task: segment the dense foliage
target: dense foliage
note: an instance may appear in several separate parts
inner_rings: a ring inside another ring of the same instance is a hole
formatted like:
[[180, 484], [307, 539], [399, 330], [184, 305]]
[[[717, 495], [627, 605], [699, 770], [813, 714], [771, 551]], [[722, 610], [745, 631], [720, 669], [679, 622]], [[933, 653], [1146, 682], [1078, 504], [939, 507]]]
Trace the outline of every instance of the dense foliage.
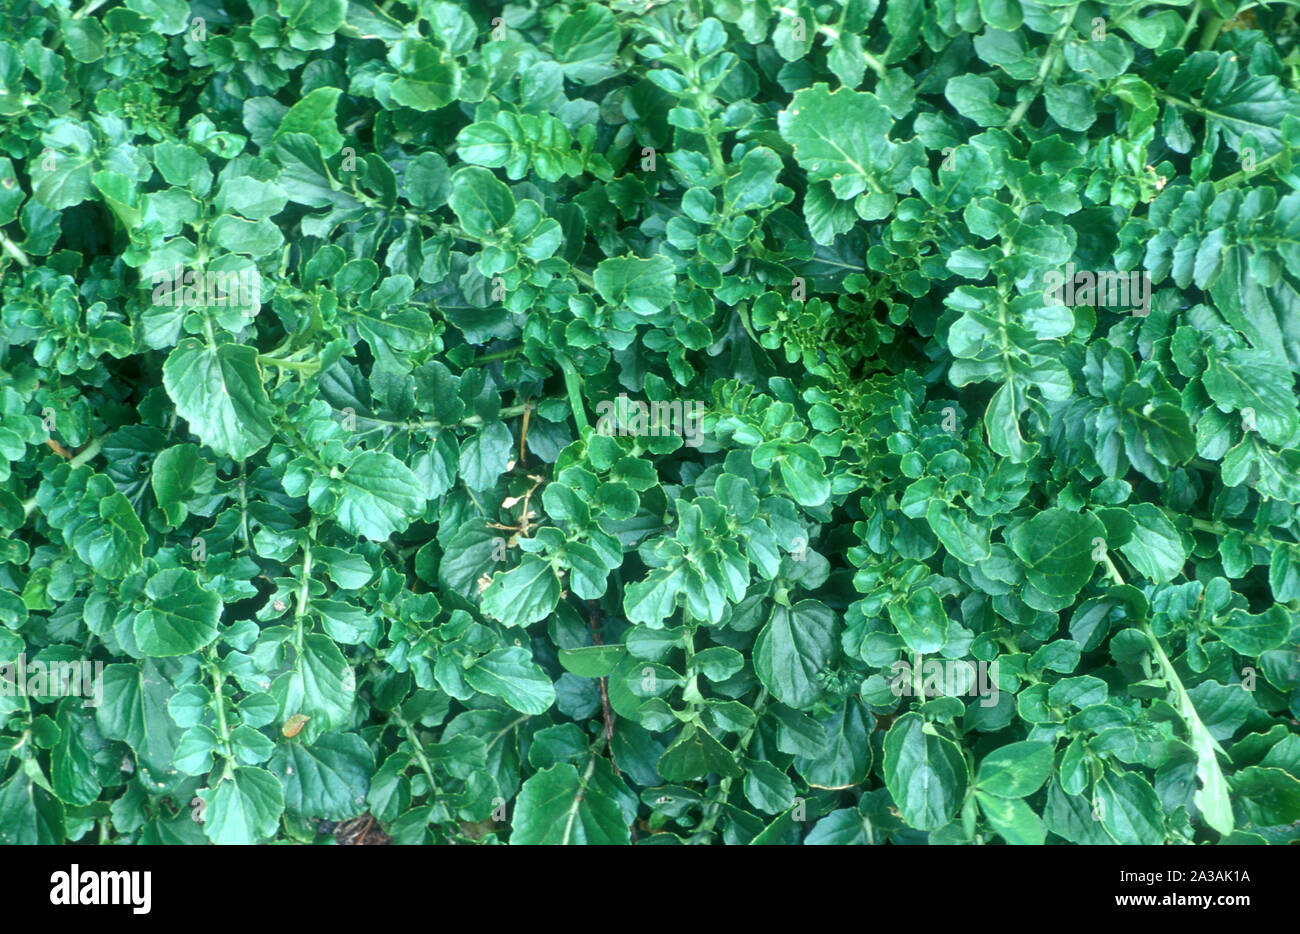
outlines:
[[1245, 0], [827, 0], [539, 0], [509, 5], [431, 0], [87, 0], [4, 0], [0, 29], [0, 636], [1, 842], [326, 842], [339, 821], [397, 843], [1282, 843], [1300, 836], [1300, 420], [1294, 382], [1300, 363], [1300, 64], [1296, 5]]

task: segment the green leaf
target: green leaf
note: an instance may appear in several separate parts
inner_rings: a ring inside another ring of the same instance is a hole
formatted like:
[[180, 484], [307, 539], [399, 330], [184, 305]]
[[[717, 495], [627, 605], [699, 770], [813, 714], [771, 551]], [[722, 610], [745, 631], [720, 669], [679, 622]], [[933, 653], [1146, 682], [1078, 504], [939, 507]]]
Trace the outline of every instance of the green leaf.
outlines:
[[58, 799], [34, 782], [24, 769], [19, 769], [0, 789], [0, 845], [57, 845], [65, 842], [65, 813], [63, 804]]
[[340, 478], [337, 517], [339, 524], [350, 533], [374, 541], [384, 541], [397, 532], [403, 531], [424, 512], [425, 500], [423, 485], [410, 468], [389, 453], [368, 451], [357, 456]]
[[988, 820], [993, 830], [1003, 837], [1006, 842], [1013, 845], [1041, 845], [1045, 841], [1046, 829], [1042, 821], [1029, 805], [1019, 798], [1000, 797], [986, 793], [977, 787], [975, 795], [981, 810]]
[[774, 607], [770, 619], [754, 643], [754, 665], [756, 673], [771, 693], [784, 704], [797, 709], [808, 709], [825, 694], [825, 685], [820, 676], [834, 656], [836, 648], [836, 626], [834, 612], [816, 600], [805, 600], [792, 607], [778, 605]]
[[154, 789], [167, 789], [176, 784], [173, 756], [182, 732], [168, 713], [167, 704], [175, 692], [153, 661], [147, 660], [138, 664], [113, 664], [105, 667], [101, 677], [102, 700], [95, 709], [96, 723], [104, 738], [126, 742], [135, 754], [135, 767], [145, 784]]
[[1011, 549], [1024, 564], [1027, 580], [1040, 591], [1052, 597], [1073, 598], [1092, 576], [1097, 567], [1091, 555], [1097, 546], [1096, 539], [1104, 543], [1105, 529], [1101, 522], [1092, 515], [1071, 512], [1062, 508], [1052, 508], [1042, 512], [1017, 527], [1010, 540]]
[[569, 649], [560, 649], [559, 660], [565, 669], [581, 677], [592, 678], [606, 677], [625, 656], [628, 650], [623, 646], [613, 645], [591, 646]]
[[1291, 629], [1291, 614], [1282, 606], [1276, 604], [1263, 613], [1255, 615], [1241, 609], [1233, 609], [1225, 619], [1213, 625], [1213, 630], [1220, 640], [1240, 654], [1253, 657], [1280, 646]]
[[1208, 354], [1210, 364], [1203, 377], [1205, 388], [1215, 403], [1224, 409], [1249, 414], [1244, 423], [1252, 424], [1266, 441], [1279, 445], [1290, 444], [1300, 425], [1300, 414], [1297, 410], [1293, 388], [1294, 377], [1289, 367], [1266, 352], [1236, 348]]
[[189, 515], [188, 502], [212, 491], [217, 476], [212, 465], [202, 458], [198, 447], [191, 444], [179, 444], [160, 452], [154, 462], [150, 479], [156, 500], [166, 516], [168, 524], [174, 527], [180, 526]]
[[1164, 842], [1164, 819], [1159, 799], [1150, 784], [1140, 776], [1130, 771], [1116, 775], [1108, 775], [1097, 782], [1096, 791], [1102, 823], [1107, 831], [1120, 843], [1154, 845]]
[[991, 554], [991, 545], [988, 532], [952, 505], [942, 500], [931, 499], [926, 508], [926, 519], [945, 549], [964, 564], [974, 565], [988, 559]]
[[924, 719], [916, 713], [907, 713], [894, 722], [886, 735], [884, 745], [884, 776], [886, 784], [905, 821], [917, 830], [935, 830], [949, 823], [956, 814], [966, 791], [966, 767], [959, 749], [951, 741], [925, 731]]
[[903, 155], [898, 146], [889, 139], [892, 121], [888, 110], [875, 95], [841, 88], [829, 93], [827, 84], [816, 84], [795, 94], [788, 107], [778, 115], [778, 124], [782, 137], [793, 146], [796, 160], [812, 181], [828, 181], [837, 199], [853, 198], [867, 190], [880, 191], [892, 176], [900, 173], [899, 162]]
[[139, 566], [143, 559], [142, 550], [147, 538], [145, 530], [127, 498], [119, 492], [115, 492], [98, 502], [99, 522], [88, 523], [73, 534], [72, 543], [79, 557], [105, 578], [116, 580], [122, 578]]
[[340, 151], [346, 139], [337, 129], [337, 106], [341, 92], [339, 88], [329, 87], [320, 87], [313, 90], [292, 106], [282, 119], [275, 133], [276, 139], [291, 133], [304, 133], [317, 140], [324, 156], [331, 157]]
[[525, 554], [517, 567], [502, 574], [496, 574], [482, 594], [481, 607], [484, 613], [508, 626], [525, 626], [545, 618], [554, 610], [560, 596], [560, 583], [550, 563], [533, 554]]
[[613, 13], [605, 7], [592, 4], [564, 19], [556, 29], [552, 38], [552, 46], [556, 60], [561, 63], [566, 76], [581, 84], [594, 84], [611, 74], [607, 66], [617, 54], [621, 39], [619, 25]]
[[459, 473], [466, 485], [473, 490], [489, 490], [507, 469], [515, 443], [509, 429], [501, 422], [494, 422], [472, 437], [461, 447], [459, 459]]
[[706, 729], [695, 724], [687, 724], [673, 743], [667, 748], [659, 759], [656, 767], [659, 774], [668, 782], [683, 782], [699, 780], [716, 773], [720, 778], [735, 778], [742, 775], [742, 770], [732, 754]]
[[203, 827], [205, 835], [214, 843], [221, 845], [250, 845], [264, 841], [276, 832], [285, 807], [285, 795], [280, 783], [272, 773], [258, 767], [245, 766], [236, 768], [217, 782], [216, 787], [198, 792], [206, 804]]
[[302, 650], [296, 661], [293, 671], [282, 676], [274, 683], [272, 693], [280, 702], [284, 718], [300, 713], [310, 718], [310, 727], [317, 733], [344, 728], [349, 723], [356, 691], [355, 674], [336, 644], [328, 637], [319, 633], [305, 636]]
[[889, 617], [895, 628], [913, 652], [921, 654], [933, 654], [947, 644], [949, 620], [943, 608], [940, 597], [930, 588], [921, 588], [910, 593], [904, 598], [895, 600], [889, 604]]
[[966, 74], [955, 76], [949, 79], [944, 92], [945, 96], [957, 113], [972, 120], [981, 127], [998, 126], [1006, 123], [1011, 111], [997, 103], [998, 91], [996, 83], [985, 77]]
[[92, 713], [82, 708], [82, 700], [67, 698], [59, 702], [57, 721], [60, 736], [51, 750], [50, 775], [52, 787], [59, 800], [73, 806], [88, 806], [100, 796], [102, 788], [97, 769], [96, 756], [106, 745], [95, 726]]
[[512, 820], [511, 844], [523, 845], [605, 845], [630, 843], [629, 831], [617, 802], [593, 789], [590, 784], [594, 763], [594, 759], [582, 775], [572, 764], [563, 763], [538, 772], [525, 782], [516, 802]]
[[151, 656], [166, 657], [191, 654], [211, 643], [217, 636], [217, 626], [221, 617], [222, 601], [216, 593], [202, 587], [196, 574], [186, 569], [170, 569], [161, 571], [150, 578], [144, 590], [151, 603], [135, 617], [135, 637], [140, 648]]
[[449, 202], [465, 230], [474, 236], [493, 239], [509, 224], [515, 213], [515, 201], [508, 188], [484, 168], [468, 167], [457, 172], [452, 178]]
[[724, 200], [731, 211], [740, 212], [766, 207], [772, 204], [778, 191], [778, 177], [782, 168], [781, 160], [773, 151], [764, 147], [757, 147], [748, 151], [741, 161], [737, 173], [726, 180], [723, 191]]
[[820, 724], [823, 735], [818, 737], [819, 747], [813, 755], [801, 754], [795, 757], [795, 769], [811, 787], [831, 789], [849, 788], [867, 781], [873, 761], [873, 751], [870, 736], [874, 721], [864, 704], [851, 697], [831, 717]]
[[243, 460], [260, 451], [274, 435], [272, 419], [274, 412], [262, 383], [255, 349], [246, 345], [226, 344], [215, 347], [185, 337], [169, 355], [163, 367], [163, 382], [180, 415], [204, 444], [220, 455]]
[[636, 314], [647, 316], [656, 314], [668, 307], [673, 298], [675, 279], [674, 266], [668, 258], [661, 256], [644, 259], [631, 256], [605, 258], [596, 267], [593, 277], [598, 293], [607, 303], [624, 305]]
[[477, 659], [464, 673], [465, 680], [474, 690], [499, 697], [516, 710], [529, 715], [537, 715], [546, 711], [555, 701], [555, 691], [551, 680], [533, 661], [528, 651], [518, 645], [497, 649]]
[[978, 792], [1004, 798], [1022, 798], [1037, 791], [1050, 778], [1053, 762], [1053, 747], [1047, 743], [1030, 741], [1014, 743], [995, 749], [982, 759], [976, 774], [975, 785]]
[[366, 743], [356, 734], [325, 733], [310, 745], [291, 743], [278, 745], [267, 766], [283, 785], [284, 805], [290, 812], [303, 817], [317, 817], [339, 821], [352, 817], [362, 810], [370, 788], [370, 780], [375, 770], [374, 757]]
[[1160, 507], [1147, 503], [1138, 503], [1129, 508], [1130, 514], [1137, 523], [1133, 535], [1120, 549], [1137, 570], [1150, 580], [1162, 583], [1171, 581], [1180, 574], [1187, 559], [1187, 554], [1181, 535]]
[[1253, 766], [1241, 770], [1232, 777], [1231, 785], [1242, 814], [1248, 823], [1264, 827], [1291, 824], [1300, 819], [1300, 781], [1282, 769]]

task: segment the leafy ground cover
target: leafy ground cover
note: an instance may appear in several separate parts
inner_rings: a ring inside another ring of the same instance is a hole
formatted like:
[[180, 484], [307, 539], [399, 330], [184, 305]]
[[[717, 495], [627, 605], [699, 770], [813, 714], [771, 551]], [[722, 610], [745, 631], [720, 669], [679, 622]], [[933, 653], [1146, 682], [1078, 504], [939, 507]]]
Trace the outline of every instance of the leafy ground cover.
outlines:
[[237, 843], [391, 840], [397, 843], [1292, 843], [1300, 827], [1300, 405], [1300, 176], [1296, 6], [1247, 0], [1105, 3], [1046, 0], [635, 0], [510, 3], [345, 0], [5, 0], [0, 16], [0, 745], [0, 843]]

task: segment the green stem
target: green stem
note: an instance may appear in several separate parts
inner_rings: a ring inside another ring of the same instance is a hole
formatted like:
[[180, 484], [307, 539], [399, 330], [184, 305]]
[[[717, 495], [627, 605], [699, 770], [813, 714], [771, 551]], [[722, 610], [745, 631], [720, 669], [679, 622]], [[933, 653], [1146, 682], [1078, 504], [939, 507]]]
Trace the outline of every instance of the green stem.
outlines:
[[575, 422], [579, 430], [579, 437], [584, 437], [590, 427], [583, 403], [581, 393], [582, 380], [571, 361], [563, 354], [557, 354], [556, 357], [564, 375], [566, 389]]
[[[103, 437], [92, 439], [81, 452], [68, 461], [68, 465], [74, 469], [86, 463], [99, 453], [103, 445]], [[34, 495], [23, 502], [24, 517], [29, 517], [36, 507], [36, 496]]]
[[317, 519], [313, 517], [309, 525], [303, 548], [303, 562], [300, 580], [300, 585], [295, 608], [295, 645], [301, 654], [304, 636], [304, 623], [310, 598], [310, 577], [312, 561], [311, 545], [316, 536], [317, 524]]
[[24, 251], [19, 247], [6, 235], [0, 231], [0, 246], [24, 268], [30, 268], [32, 264]]
[[272, 366], [279, 369], [299, 371], [311, 374], [320, 369], [320, 360], [312, 360], [298, 361], [259, 354], [256, 361], [260, 364]]
[[1194, 529], [1221, 536], [1231, 533], [1238, 533], [1245, 543], [1259, 547], [1270, 549], [1275, 548], [1280, 544], [1289, 544], [1278, 540], [1261, 538], [1257, 536], [1232, 527], [1225, 524], [1193, 517], [1190, 521]]
[[73, 15], [73, 19], [79, 19], [85, 17], [110, 1], [108, 0], [92, 0]]
[[714, 108], [708, 94], [700, 87], [702, 80], [698, 68], [692, 66], [687, 76], [691, 86], [691, 98], [697, 110], [705, 119], [706, 126], [702, 135], [705, 141], [712, 170], [719, 183], [726, 179], [726, 171], [724, 157], [718, 140], [720, 135], [712, 132], [712, 115]]
[[411, 746], [414, 757], [428, 780], [430, 787], [429, 791], [431, 796], [437, 789], [437, 785], [431, 765], [423, 750], [422, 745], [415, 732], [414, 725], [408, 721], [401, 715], [400, 710], [395, 710], [393, 716], [399, 724]]
[[[710, 805], [698, 828], [689, 841], [693, 844], [703, 842], [712, 832], [723, 810], [733, 779], [728, 777], [721, 780], [718, 787], [718, 799]], [[741, 736], [735, 752], [743, 756], [747, 751], [758, 724], [768, 697], [767, 689], [763, 686], [753, 707], [755, 718], [754, 722]]]
[[218, 735], [224, 748], [228, 770], [235, 757], [230, 739], [225, 710], [224, 681], [224, 675], [221, 670], [215, 643], [208, 650], [209, 663], [207, 667], [213, 679], [214, 687], [214, 705], [217, 721]]
[[1283, 155], [1286, 150], [1279, 151], [1257, 162], [1252, 170], [1243, 169], [1213, 183], [1217, 194], [1234, 187], [1263, 172]]
[[[389, 420], [371, 416], [356, 416], [358, 422], [365, 422], [382, 427], [390, 427], [405, 431], [436, 430], [448, 427], [482, 427], [483, 417], [474, 413], [454, 423], [444, 423], [435, 419], [426, 419], [399, 421]], [[529, 404], [518, 404], [499, 409], [498, 418], [505, 419], [521, 415], [529, 408]]]
[[1185, 46], [1193, 31], [1198, 20], [1202, 7], [1203, 0], [1196, 0], [1188, 18], [1182, 34], [1177, 45], [1181, 48]]
[[1017, 105], [1002, 129], [1009, 130], [1015, 127], [1023, 119], [1029, 108], [1037, 98], [1040, 91], [1051, 71], [1055, 66], [1061, 50], [1061, 43], [1071, 26], [1075, 7], [1071, 7], [1058, 29], [1051, 39], [1037, 73], [1030, 85], [1030, 94]]
[[1203, 51], [1211, 50], [1215, 44], [1225, 22], [1223, 18], [1213, 14], [1207, 21], [1198, 42], [1198, 50]]
[[581, 801], [587, 789], [587, 784], [594, 772], [597, 756], [593, 755], [589, 757], [588, 763], [580, 781], [580, 789], [569, 809], [566, 819], [564, 831], [560, 844], [564, 845], [568, 844], [570, 839]]
[[1117, 586], [1124, 586], [1124, 581], [1119, 571], [1108, 554], [1103, 555], [1103, 560], [1107, 574]]
[[500, 360], [508, 359], [517, 355], [523, 351], [523, 345], [495, 352], [478, 357], [473, 361], [474, 365], [480, 365], [484, 363]]
[[239, 463], [239, 480], [238, 489], [241, 514], [241, 535], [246, 551], [251, 551], [251, 541], [248, 523], [248, 508], [246, 488], [245, 463], [242, 459]]

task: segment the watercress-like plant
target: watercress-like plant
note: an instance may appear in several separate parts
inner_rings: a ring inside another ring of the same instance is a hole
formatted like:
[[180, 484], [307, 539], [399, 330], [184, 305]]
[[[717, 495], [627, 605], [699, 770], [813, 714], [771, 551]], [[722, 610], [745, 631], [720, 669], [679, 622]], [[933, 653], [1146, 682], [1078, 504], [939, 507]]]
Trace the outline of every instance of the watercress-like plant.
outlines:
[[1290, 843], [1300, 837], [1300, 171], [1300, 78], [1296, 6], [1240, 0], [791, 0], [544, 0], [504, 4], [436, 0], [9, 0], [0, 19], [0, 843], [332, 842], [326, 828], [362, 817], [362, 833], [400, 843]]

